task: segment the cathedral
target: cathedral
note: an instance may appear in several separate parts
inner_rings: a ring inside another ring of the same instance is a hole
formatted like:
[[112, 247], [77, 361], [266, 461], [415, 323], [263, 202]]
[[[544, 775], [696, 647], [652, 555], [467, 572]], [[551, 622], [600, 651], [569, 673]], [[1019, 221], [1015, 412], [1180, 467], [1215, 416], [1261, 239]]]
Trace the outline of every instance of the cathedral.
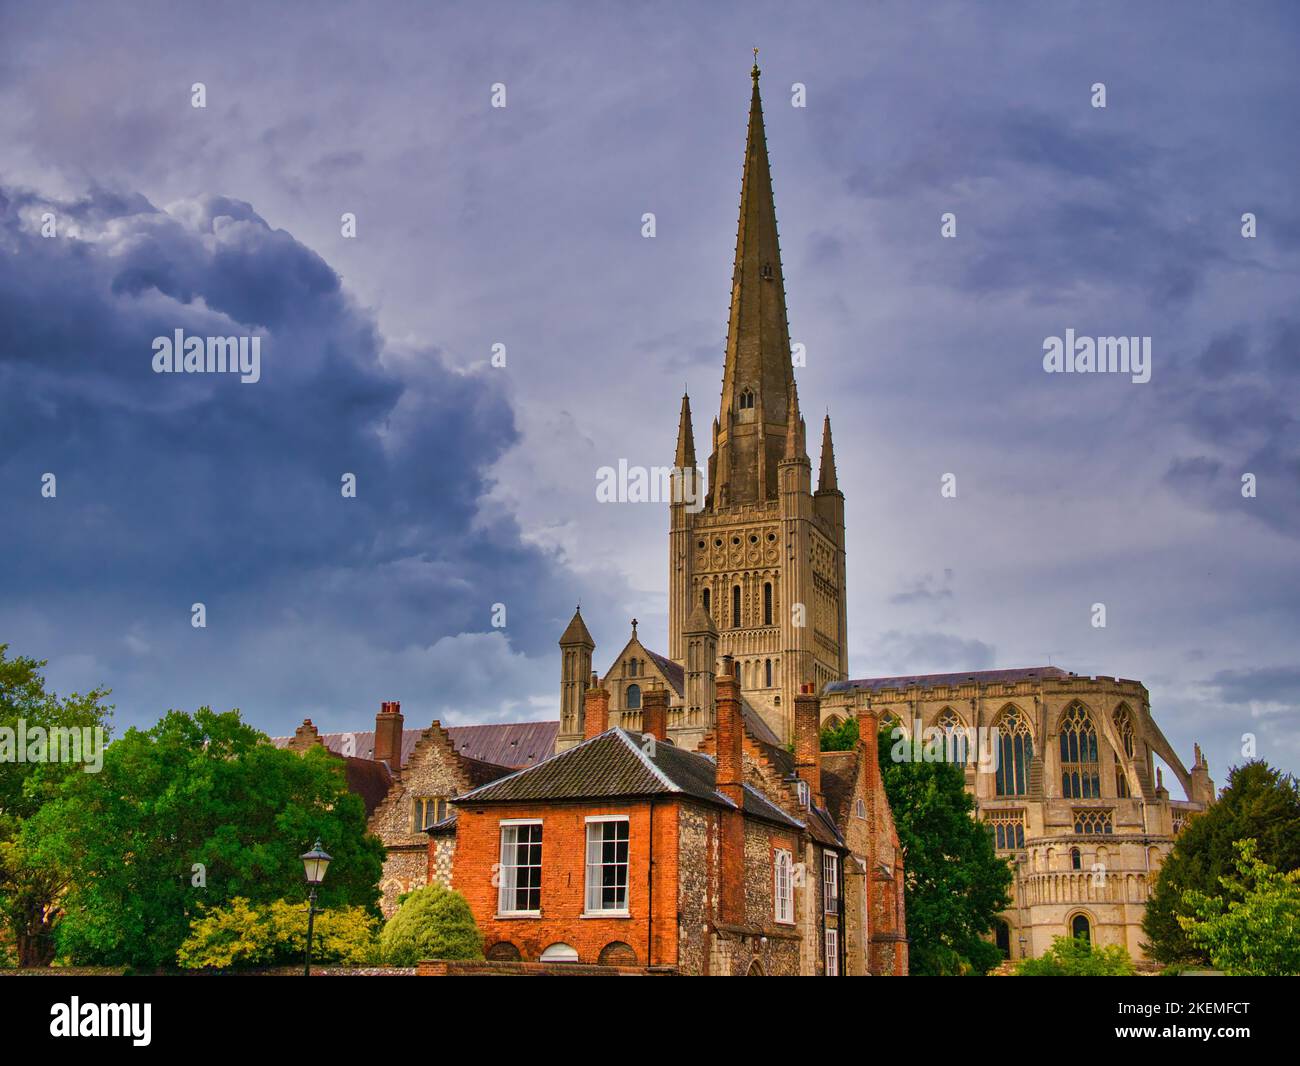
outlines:
[[[794, 370], [757, 64], [754, 65], [720, 404], [711, 426], [706, 492], [700, 500], [692, 491], [699, 477], [689, 397], [682, 397], [669, 512], [669, 609], [667, 654], [646, 647], [633, 620], [631, 634], [602, 677], [593, 671], [594, 641], [578, 611], [562, 635], [559, 751], [584, 741], [583, 707], [589, 688], [609, 693], [608, 723], [638, 734], [647, 697], [667, 700], [667, 736], [679, 747], [694, 751], [713, 733], [718, 661], [734, 669], [746, 731], [762, 744], [784, 748], [793, 743], [795, 698], [809, 686], [819, 695], [823, 725], [857, 716], [864, 737], [886, 724], [904, 739], [936, 734], [971, 739], [953, 745], [980, 817], [1015, 874], [1012, 905], [1000, 916], [993, 935], [1008, 960], [1039, 955], [1061, 934], [1122, 946], [1142, 961], [1141, 918], [1159, 866], [1185, 822], [1214, 799], [1214, 786], [1199, 748], [1189, 771], [1154, 722], [1148, 692], [1139, 681], [1081, 676], [1053, 667], [849, 680], [844, 497], [839, 487], [829, 413], [824, 420], [815, 489]], [[1188, 798], [1172, 800], [1155, 757], [1169, 767]], [[980, 736], [991, 737], [989, 761], [975, 758]]]

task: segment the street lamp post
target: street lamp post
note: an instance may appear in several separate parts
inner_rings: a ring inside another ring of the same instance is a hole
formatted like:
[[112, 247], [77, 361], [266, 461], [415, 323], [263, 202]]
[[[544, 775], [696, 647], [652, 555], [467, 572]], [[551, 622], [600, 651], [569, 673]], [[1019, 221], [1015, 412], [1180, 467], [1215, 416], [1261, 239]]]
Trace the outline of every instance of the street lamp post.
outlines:
[[318, 838], [311, 851], [300, 856], [304, 864], [306, 880], [310, 886], [307, 937], [304, 964], [304, 976], [310, 976], [311, 955], [317, 887], [323, 880], [332, 857], [322, 850], [320, 842]]

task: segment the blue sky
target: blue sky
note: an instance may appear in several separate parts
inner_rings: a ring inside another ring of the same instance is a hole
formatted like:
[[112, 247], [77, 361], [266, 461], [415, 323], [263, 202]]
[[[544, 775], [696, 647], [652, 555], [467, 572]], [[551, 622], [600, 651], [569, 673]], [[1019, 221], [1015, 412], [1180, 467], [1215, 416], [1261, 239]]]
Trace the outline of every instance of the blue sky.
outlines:
[[[553, 718], [559, 681], [555, 640], [580, 599], [605, 667], [637, 617], [651, 646], [665, 647], [667, 514], [659, 506], [596, 503], [599, 466], [670, 464], [682, 386], [690, 388], [701, 453], [717, 407], [753, 45], [758, 45], [793, 339], [807, 346], [799, 396], [810, 421], [830, 408], [847, 507], [851, 670], [854, 676], [1042, 664], [1145, 681], [1159, 722], [1186, 760], [1199, 739], [1220, 782], [1249, 731], [1270, 761], [1300, 769], [1300, 372], [1297, 12], [1287, 4], [670, 4], [64, 5], [0, 4], [0, 638], [43, 659], [59, 691], [110, 685], [120, 726], [151, 722], [167, 707], [240, 707], [257, 726], [282, 734], [308, 714], [321, 726], [359, 728], [385, 699], [400, 699], [411, 723]], [[177, 329], [262, 336], [262, 381], [151, 373], [152, 341]], [[1152, 337], [1153, 380], [1043, 373], [1042, 341], [1065, 332]], [[340, 496], [341, 473], [357, 473], [357, 499]], [[957, 238], [940, 238], [942, 213], [957, 214]], [[40, 497], [43, 473], [58, 475], [57, 499]], [[207, 629], [191, 627], [191, 603], [207, 605]], [[57, 238], [40, 236], [42, 213], [58, 218]], [[1243, 472], [1257, 475], [1258, 496], [1241, 497]], [[1107, 628], [1090, 625], [1095, 602], [1107, 604]], [[938, 492], [947, 472], [957, 474], [957, 499]], [[206, 85], [207, 108], [191, 107], [193, 83]], [[341, 236], [342, 213], [356, 214], [356, 238]], [[641, 238], [643, 213], [656, 214], [657, 236]], [[1090, 106], [1095, 82], [1106, 84], [1107, 108]], [[793, 83], [806, 85], [807, 107], [790, 106]]]

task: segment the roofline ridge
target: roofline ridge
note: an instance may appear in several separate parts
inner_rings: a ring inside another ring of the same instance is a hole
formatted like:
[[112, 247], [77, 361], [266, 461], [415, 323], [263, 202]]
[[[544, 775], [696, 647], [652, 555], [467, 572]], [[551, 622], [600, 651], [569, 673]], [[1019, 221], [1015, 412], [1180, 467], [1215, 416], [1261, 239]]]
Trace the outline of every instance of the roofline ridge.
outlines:
[[667, 776], [645, 753], [640, 746], [633, 741], [631, 732], [620, 727], [615, 727], [609, 731], [618, 734], [620, 738], [637, 756], [659, 781], [668, 788], [671, 792], [681, 794], [684, 790]]

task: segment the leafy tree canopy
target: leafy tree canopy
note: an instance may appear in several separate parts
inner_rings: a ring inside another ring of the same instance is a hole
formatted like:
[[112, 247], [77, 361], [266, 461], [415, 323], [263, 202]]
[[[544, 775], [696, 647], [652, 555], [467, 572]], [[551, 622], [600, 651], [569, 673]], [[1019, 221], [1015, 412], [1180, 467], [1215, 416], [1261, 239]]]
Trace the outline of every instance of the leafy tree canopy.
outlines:
[[1223, 896], [1211, 896], [1192, 889], [1185, 894], [1183, 904], [1192, 916], [1177, 916], [1180, 925], [1193, 945], [1206, 952], [1214, 966], [1233, 976], [1300, 976], [1300, 868], [1285, 874], [1258, 858], [1255, 840], [1237, 842], [1236, 876], [1222, 878]]
[[1162, 866], [1143, 919], [1148, 954], [1162, 962], [1210, 962], [1208, 951], [1191, 940], [1178, 919], [1195, 916], [1185, 897], [1191, 891], [1229, 901], [1242, 898], [1223, 882], [1237, 872], [1237, 842], [1254, 838], [1258, 858], [1284, 874], [1300, 867], [1300, 785], [1294, 777], [1257, 760], [1232, 769], [1226, 786], [1209, 809], [1189, 820]]
[[[185, 968], [229, 968], [299, 964], [304, 960], [308, 922], [307, 905], [304, 900], [278, 900], [267, 906], [254, 905], [238, 896], [225, 906], [212, 908], [192, 922], [190, 933], [178, 950], [178, 964]], [[313, 962], [363, 966], [376, 960], [378, 920], [361, 906], [318, 910], [314, 918], [312, 948]]]
[[856, 717], [849, 717], [834, 727], [825, 727], [821, 729], [820, 738], [821, 751], [849, 751], [855, 748], [859, 739], [859, 724]]
[[878, 748], [881, 770], [904, 856], [906, 921], [910, 941], [909, 970], [916, 975], [983, 974], [1002, 958], [996, 946], [983, 938], [991, 931], [996, 916], [1010, 904], [1011, 868], [996, 852], [988, 828], [973, 817], [974, 803], [964, 786], [964, 773], [958, 766], [945, 762], [893, 761], [893, 738], [887, 730], [880, 733]]
[[172, 966], [196, 916], [241, 897], [256, 905], [305, 895], [300, 855], [318, 839], [334, 859], [319, 892], [322, 907], [363, 906], [377, 915], [378, 884], [384, 854], [381, 842], [367, 834], [363, 803], [346, 789], [343, 761], [318, 747], [302, 754], [275, 748], [264, 735], [241, 721], [238, 711], [218, 713], [204, 707], [193, 714], [171, 711], [149, 730], [132, 729], [106, 750], [102, 773], [67, 777], [58, 793], [24, 827], [23, 843], [38, 855], [71, 871], [65, 918], [58, 929], [58, 945], [74, 962], [154, 968]]

